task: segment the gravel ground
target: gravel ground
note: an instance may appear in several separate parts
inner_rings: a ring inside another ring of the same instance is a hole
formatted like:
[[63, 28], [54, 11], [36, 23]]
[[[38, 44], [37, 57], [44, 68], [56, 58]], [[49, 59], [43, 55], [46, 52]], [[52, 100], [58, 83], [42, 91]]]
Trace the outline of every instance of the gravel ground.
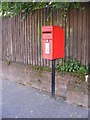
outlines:
[[24, 86], [9, 80], [3, 78], [2, 83], [2, 116], [4, 118], [88, 118], [88, 110], [85, 108], [79, 106], [73, 105], [66, 103], [63, 99], [59, 98], [53, 99], [49, 93], [38, 90], [31, 87]]

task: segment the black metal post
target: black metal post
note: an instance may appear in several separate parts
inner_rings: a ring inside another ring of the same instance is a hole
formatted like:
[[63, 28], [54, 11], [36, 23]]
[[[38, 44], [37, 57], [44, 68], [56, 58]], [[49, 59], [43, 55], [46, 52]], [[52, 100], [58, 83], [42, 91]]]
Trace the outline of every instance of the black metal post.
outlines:
[[55, 60], [52, 60], [52, 84], [51, 84], [52, 96], [53, 98], [55, 95]]

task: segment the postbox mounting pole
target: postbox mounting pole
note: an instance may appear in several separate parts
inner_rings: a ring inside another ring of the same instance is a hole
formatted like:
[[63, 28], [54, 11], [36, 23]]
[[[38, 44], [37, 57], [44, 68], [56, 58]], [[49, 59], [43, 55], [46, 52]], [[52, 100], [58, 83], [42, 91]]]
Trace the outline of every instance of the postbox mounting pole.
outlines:
[[52, 84], [51, 84], [52, 96], [53, 98], [55, 95], [55, 60], [56, 59], [52, 60]]

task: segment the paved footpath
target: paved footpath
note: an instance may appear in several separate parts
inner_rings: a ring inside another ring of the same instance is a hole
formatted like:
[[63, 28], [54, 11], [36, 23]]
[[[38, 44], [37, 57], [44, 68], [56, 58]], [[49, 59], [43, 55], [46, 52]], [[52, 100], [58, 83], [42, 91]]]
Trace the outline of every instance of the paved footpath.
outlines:
[[3, 92], [2, 99], [2, 103], [3, 101], [2, 108], [2, 114], [3, 118], [87, 118], [88, 116], [88, 110], [82, 107], [77, 106], [75, 105], [71, 105], [67, 103], [62, 99], [61, 98], [53, 99], [49, 93], [40, 91], [31, 87], [24, 86], [9, 80], [3, 79], [2, 82], [2, 88], [3, 86], [2, 94]]

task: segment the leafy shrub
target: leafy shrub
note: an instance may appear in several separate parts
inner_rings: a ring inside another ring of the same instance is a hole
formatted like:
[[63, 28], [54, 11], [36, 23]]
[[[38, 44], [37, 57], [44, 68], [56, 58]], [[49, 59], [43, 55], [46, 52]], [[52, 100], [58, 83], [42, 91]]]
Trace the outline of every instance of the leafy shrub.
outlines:
[[87, 74], [88, 69], [78, 61], [76, 60], [72, 61], [72, 59], [70, 58], [65, 59], [67, 60], [60, 59], [59, 64], [56, 65], [56, 70], [64, 72], [71, 72], [81, 74], [85, 74], [83, 75]]

